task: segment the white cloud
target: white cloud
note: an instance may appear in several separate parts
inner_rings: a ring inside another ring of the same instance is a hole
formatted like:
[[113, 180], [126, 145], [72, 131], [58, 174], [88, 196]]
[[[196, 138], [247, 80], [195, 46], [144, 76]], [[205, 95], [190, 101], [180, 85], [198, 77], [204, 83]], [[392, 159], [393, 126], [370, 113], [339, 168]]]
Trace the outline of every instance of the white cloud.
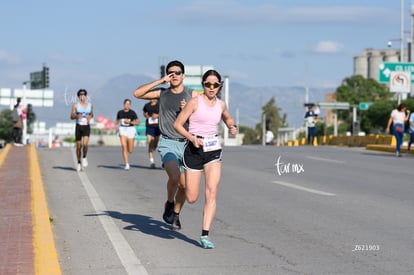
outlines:
[[311, 50], [313, 53], [324, 54], [335, 54], [340, 53], [343, 51], [344, 47], [343, 45], [337, 42], [331, 41], [320, 41], [314, 45]]

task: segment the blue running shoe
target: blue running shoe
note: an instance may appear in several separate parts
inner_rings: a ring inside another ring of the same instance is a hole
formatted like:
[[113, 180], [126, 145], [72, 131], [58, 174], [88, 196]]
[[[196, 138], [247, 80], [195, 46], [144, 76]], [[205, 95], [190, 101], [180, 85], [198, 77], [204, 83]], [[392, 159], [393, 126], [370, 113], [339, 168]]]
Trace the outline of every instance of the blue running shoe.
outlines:
[[201, 246], [205, 249], [212, 249], [216, 246], [213, 245], [215, 244], [210, 241], [208, 236], [200, 236], [200, 240]]

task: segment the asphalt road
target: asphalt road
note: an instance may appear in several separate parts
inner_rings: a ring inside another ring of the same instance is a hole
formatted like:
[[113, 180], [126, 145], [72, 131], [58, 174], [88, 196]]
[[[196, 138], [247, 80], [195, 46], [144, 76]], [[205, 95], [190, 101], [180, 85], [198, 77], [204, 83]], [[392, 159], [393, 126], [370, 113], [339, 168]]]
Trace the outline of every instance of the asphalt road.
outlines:
[[166, 196], [166, 174], [162, 169], [148, 170], [146, 148], [138, 147], [131, 157], [131, 171], [122, 170], [121, 151], [119, 147], [91, 147], [88, 154], [89, 166], [84, 172], [76, 173], [73, 148], [39, 149], [39, 156], [56, 245], [63, 274], [358, 274], [412, 274], [414, 267], [414, 180], [414, 155], [397, 158], [391, 154], [348, 148], [324, 147], [302, 147], [244, 146], [225, 148], [221, 183], [219, 188], [217, 214], [209, 234], [216, 245], [216, 249], [204, 250], [197, 243], [201, 232], [203, 194], [195, 205], [186, 204], [181, 214], [182, 231], [171, 231], [162, 220], [162, 211]]

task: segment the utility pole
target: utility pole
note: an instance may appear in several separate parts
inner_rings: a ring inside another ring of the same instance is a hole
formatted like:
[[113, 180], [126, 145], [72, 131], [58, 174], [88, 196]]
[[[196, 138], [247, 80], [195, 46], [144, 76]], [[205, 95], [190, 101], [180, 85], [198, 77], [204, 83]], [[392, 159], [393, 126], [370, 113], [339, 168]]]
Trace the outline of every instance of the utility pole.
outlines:
[[266, 115], [267, 114], [263, 113], [262, 118], [262, 145], [265, 146], [266, 144], [266, 139], [265, 141], [266, 137]]
[[[25, 119], [22, 119], [23, 129], [22, 142], [23, 144], [27, 144], [27, 115]], [[23, 109], [25, 109], [27, 105], [26, 98], [26, 89], [27, 83], [30, 83], [30, 81], [25, 81], [22, 83], [23, 87], [23, 96], [21, 104], [23, 105]]]
[[[400, 0], [400, 15], [401, 19], [400, 24], [400, 63], [403, 63], [404, 61], [404, 0]], [[401, 92], [398, 92], [398, 105], [400, 104], [401, 100]]]
[[[225, 102], [228, 109], [229, 111], [229, 78], [228, 76], [224, 76], [224, 92]], [[226, 126], [223, 121], [223, 131], [224, 145], [228, 145], [229, 144], [228, 140], [229, 136], [228, 130]]]

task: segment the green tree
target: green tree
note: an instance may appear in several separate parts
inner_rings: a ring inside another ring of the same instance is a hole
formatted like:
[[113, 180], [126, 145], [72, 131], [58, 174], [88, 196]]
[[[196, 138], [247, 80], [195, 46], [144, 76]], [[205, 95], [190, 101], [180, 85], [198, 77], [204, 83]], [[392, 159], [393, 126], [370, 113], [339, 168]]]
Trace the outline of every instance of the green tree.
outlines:
[[[262, 115], [265, 114], [266, 118], [266, 123], [265, 127], [268, 127], [273, 133], [277, 133], [280, 127], [288, 127], [287, 119], [287, 115], [285, 112], [281, 118], [279, 114], [280, 109], [275, 105], [276, 101], [273, 96], [262, 108]], [[260, 123], [256, 124], [255, 129], [250, 128], [245, 126], [240, 126], [239, 132], [244, 134], [243, 144], [261, 144], [262, 140], [262, 128], [263, 122], [261, 121]]]
[[[362, 102], [375, 102], [381, 100], [389, 100], [394, 95], [389, 90], [387, 86], [380, 83], [373, 79], [367, 79], [360, 75], [356, 75], [344, 79], [341, 86], [336, 89], [335, 95], [338, 102], [349, 102], [351, 106], [358, 106]], [[367, 132], [370, 132], [372, 125], [366, 117], [368, 112], [364, 111], [358, 110], [357, 115], [360, 122], [360, 130]], [[348, 124], [351, 129], [352, 117], [352, 110], [338, 110], [338, 118]]]
[[259, 144], [259, 137], [257, 131], [249, 127], [240, 125], [242, 126], [239, 127], [239, 133], [244, 134], [243, 140], [243, 144]]
[[[287, 124], [286, 120], [287, 116], [286, 114], [283, 115], [283, 119], [281, 120], [279, 112], [280, 108], [276, 106], [276, 100], [273, 96], [262, 108], [262, 117], [264, 113], [266, 119], [265, 123], [265, 127], [270, 129], [273, 133], [277, 133], [282, 124], [284, 128], [288, 125]], [[262, 139], [263, 127], [263, 122], [259, 122], [261, 123], [256, 124], [256, 132], [260, 134], [258, 134]]]
[[12, 139], [12, 132], [13, 124], [11, 120], [12, 115], [12, 111], [8, 109], [7, 109], [0, 111], [0, 139], [4, 139], [6, 142], [10, 142]]
[[[392, 110], [396, 108], [398, 104], [396, 100], [379, 100], [369, 107], [369, 108], [366, 112], [364, 124], [370, 129], [369, 133], [381, 133], [385, 132], [385, 129]], [[403, 101], [407, 106], [408, 110], [414, 111], [414, 101], [413, 97]]]
[[284, 112], [280, 121], [280, 128], [285, 128], [289, 127], [287, 119], [287, 114], [285, 113]]
[[373, 102], [377, 100], [384, 99], [389, 99], [392, 97], [392, 93], [390, 93], [388, 87], [380, 83], [373, 79], [367, 79], [359, 75], [354, 76], [350, 77], [344, 79], [342, 85], [337, 88], [336, 93], [336, 97], [337, 101], [344, 102], [348, 102], [352, 105], [356, 105], [362, 102]]
[[380, 100], [371, 105], [367, 111], [365, 111], [366, 114], [363, 119], [365, 120], [360, 123], [363, 122], [365, 126], [369, 129], [369, 133], [377, 133], [384, 132], [385, 129], [392, 110], [396, 107], [397, 103], [396, 101], [384, 100]]

